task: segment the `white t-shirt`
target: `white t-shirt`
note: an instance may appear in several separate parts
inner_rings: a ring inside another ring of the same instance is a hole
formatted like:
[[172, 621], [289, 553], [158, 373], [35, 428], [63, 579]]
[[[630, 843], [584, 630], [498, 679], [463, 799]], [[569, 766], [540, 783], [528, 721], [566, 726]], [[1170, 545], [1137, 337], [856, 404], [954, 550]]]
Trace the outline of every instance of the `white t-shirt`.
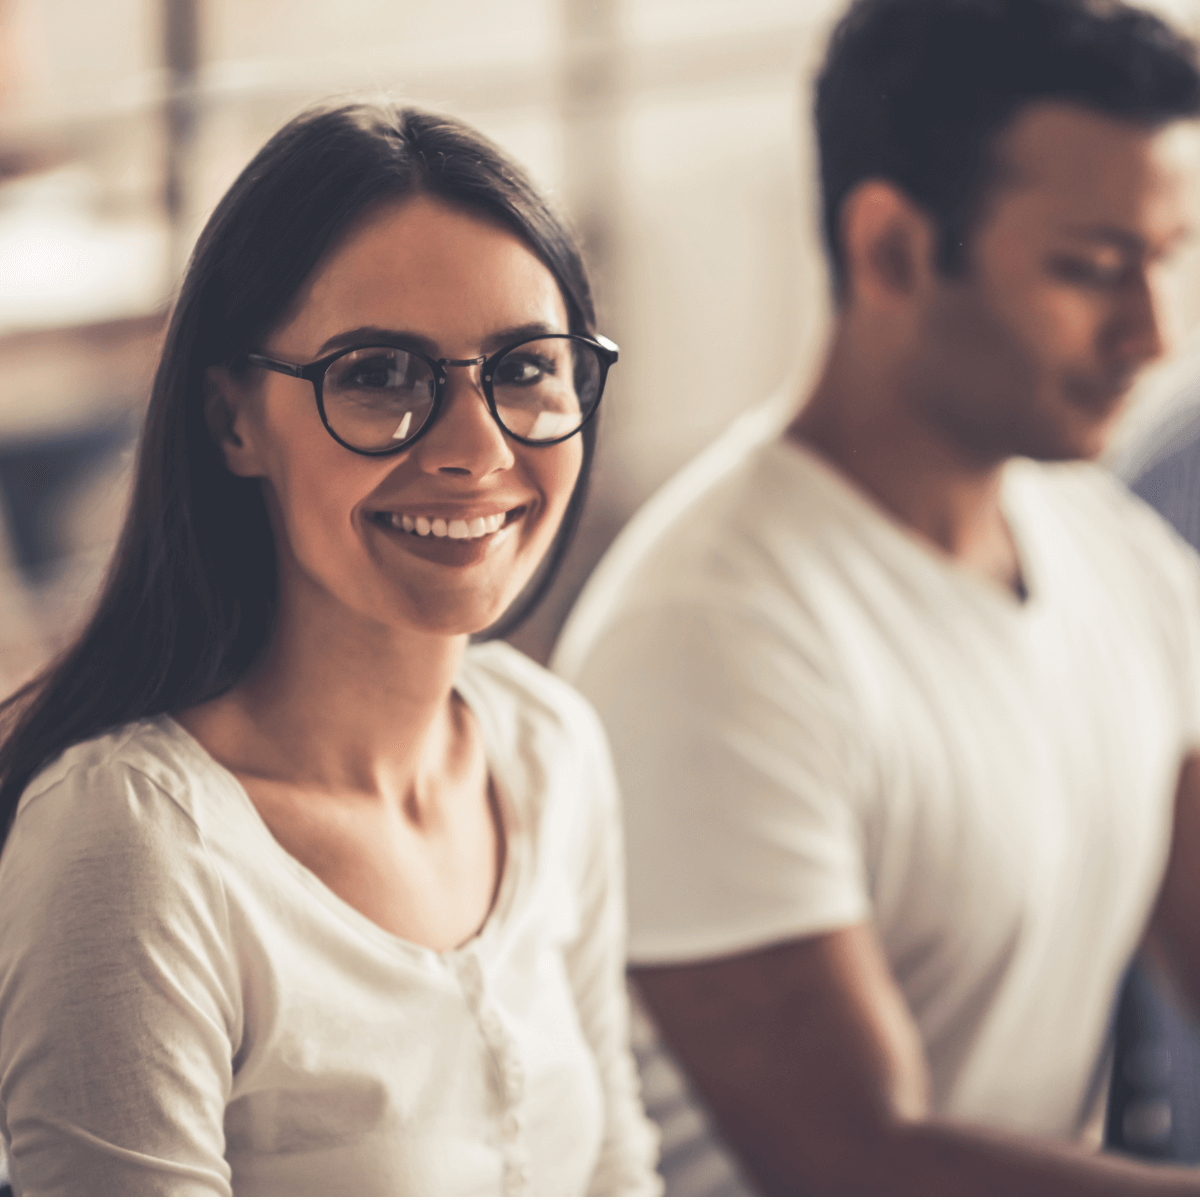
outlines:
[[633, 1194], [657, 1192], [654, 1131], [643, 1117], [628, 1045], [618, 816], [607, 751], [594, 716], [571, 690], [506, 645], [491, 644], [469, 650], [455, 685], [477, 719], [492, 776], [508, 814], [506, 865], [495, 908], [479, 935], [455, 952], [438, 953], [390, 935], [340, 899], [275, 841], [239, 783], [169, 717], [134, 724], [68, 750], [29, 784], [0, 864], [0, 1125], [17, 1193], [200, 1195], [260, 1194]]
[[1096, 466], [1009, 463], [1002, 501], [1020, 556], [1027, 602], [967, 570], [907, 529], [816, 454], [775, 438], [688, 473], [639, 516], [594, 576], [563, 637], [555, 665], [593, 701], [607, 727], [625, 803], [632, 961], [652, 965], [725, 956], [866, 921], [873, 922], [925, 1042], [935, 1111], [1038, 1134], [1078, 1137], [1102, 1098], [1110, 1020], [1118, 983], [1143, 933], [1164, 870], [1180, 759], [1200, 741], [1200, 581], [1193, 555], [1159, 519]]

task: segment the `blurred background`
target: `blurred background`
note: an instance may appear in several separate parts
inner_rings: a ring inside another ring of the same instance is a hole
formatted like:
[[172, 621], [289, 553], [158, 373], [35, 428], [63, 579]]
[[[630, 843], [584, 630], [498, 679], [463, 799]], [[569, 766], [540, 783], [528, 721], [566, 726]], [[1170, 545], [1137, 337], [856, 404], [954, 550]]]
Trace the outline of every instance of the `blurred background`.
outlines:
[[[466, 117], [512, 152], [564, 208], [580, 232], [597, 284], [602, 329], [622, 347], [604, 406], [602, 448], [583, 533], [549, 601], [513, 640], [543, 661], [573, 597], [597, 558], [637, 504], [740, 414], [775, 397], [782, 404], [799, 396], [821, 351], [828, 315], [808, 114], [810, 81], [828, 30], [845, 0], [190, 0], [0, 0], [0, 688], [6, 691], [33, 670], [86, 612], [123, 510], [132, 442], [146, 397], [162, 325], [190, 246], [216, 200], [267, 135], [308, 102], [341, 92], [384, 92]], [[1200, 366], [1194, 329], [1200, 309], [1200, 260], [1181, 264], [1177, 352], [1145, 382], [1127, 425], [1134, 426]], [[1200, 0], [1164, 0], [1155, 6], [1195, 33], [1200, 27]]]

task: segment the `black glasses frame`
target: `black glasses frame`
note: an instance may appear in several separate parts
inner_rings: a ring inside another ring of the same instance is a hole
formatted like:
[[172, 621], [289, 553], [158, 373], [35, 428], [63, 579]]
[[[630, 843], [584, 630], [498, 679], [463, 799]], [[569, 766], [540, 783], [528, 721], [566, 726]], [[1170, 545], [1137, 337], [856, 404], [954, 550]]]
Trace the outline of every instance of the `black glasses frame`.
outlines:
[[[289, 376], [306, 380], [312, 384], [320, 417], [326, 430], [335, 441], [351, 452], [367, 457], [384, 457], [407, 450], [433, 427], [440, 415], [446, 392], [447, 367], [481, 366], [481, 384], [488, 411], [502, 431], [517, 442], [534, 447], [555, 445], [577, 435], [596, 414], [603, 394], [609, 368], [618, 360], [619, 348], [609, 339], [598, 333], [594, 338], [576, 334], [545, 334], [538, 337], [525, 338], [505, 346], [491, 355], [468, 359], [433, 358], [410, 347], [376, 340], [352, 344], [309, 364], [288, 363], [257, 353], [248, 353], [245, 360], [255, 366]], [[425, 362], [433, 372], [435, 383], [433, 402], [427, 419], [411, 437], [393, 446], [373, 451], [356, 448], [342, 439], [330, 425], [324, 405], [323, 384], [327, 369], [339, 359], [357, 350], [385, 347], [404, 351]], [[551, 339], [572, 340], [586, 345], [596, 352], [601, 369], [596, 400], [577, 428], [562, 436], [551, 440], [532, 440], [510, 431], [500, 418], [492, 386], [494, 373], [501, 360], [522, 345]]]

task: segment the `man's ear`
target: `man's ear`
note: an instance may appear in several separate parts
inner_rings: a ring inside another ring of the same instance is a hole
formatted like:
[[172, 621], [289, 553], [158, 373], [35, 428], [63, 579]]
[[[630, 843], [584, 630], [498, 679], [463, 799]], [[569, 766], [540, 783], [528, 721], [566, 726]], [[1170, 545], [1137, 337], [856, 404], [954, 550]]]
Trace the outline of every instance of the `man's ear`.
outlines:
[[867, 179], [855, 186], [843, 201], [840, 222], [849, 298], [875, 306], [891, 306], [911, 298], [936, 270], [936, 231], [930, 218], [893, 183], [881, 179]]
[[209, 433], [221, 451], [227, 467], [233, 474], [246, 477], [259, 477], [264, 473], [255, 445], [249, 409], [252, 402], [245, 384], [236, 379], [225, 366], [212, 366], [207, 369], [205, 383], [204, 414]]

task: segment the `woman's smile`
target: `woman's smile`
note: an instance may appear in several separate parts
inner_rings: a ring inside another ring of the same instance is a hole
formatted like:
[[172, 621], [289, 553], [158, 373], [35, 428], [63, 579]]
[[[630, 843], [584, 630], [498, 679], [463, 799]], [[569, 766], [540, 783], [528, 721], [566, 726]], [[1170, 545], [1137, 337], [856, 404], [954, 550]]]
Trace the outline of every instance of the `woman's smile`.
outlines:
[[370, 512], [369, 523], [408, 552], [426, 560], [450, 566], [466, 566], [482, 561], [517, 538], [520, 523], [530, 509], [529, 504], [518, 504], [511, 507], [431, 505]]

